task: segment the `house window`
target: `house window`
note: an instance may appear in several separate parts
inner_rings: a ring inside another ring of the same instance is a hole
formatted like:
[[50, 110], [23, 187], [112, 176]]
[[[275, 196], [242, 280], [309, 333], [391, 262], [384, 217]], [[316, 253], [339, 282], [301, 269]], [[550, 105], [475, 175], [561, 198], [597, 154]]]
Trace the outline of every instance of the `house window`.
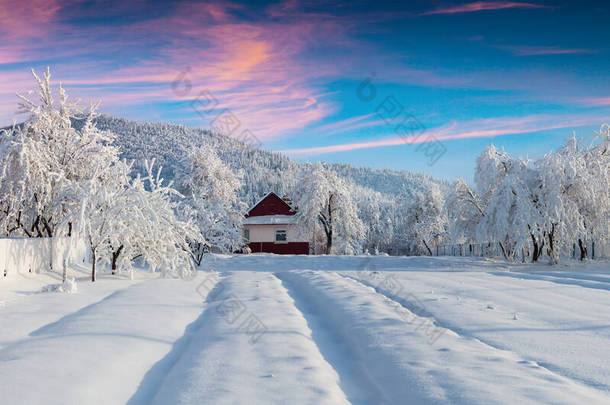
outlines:
[[248, 229], [244, 229], [243, 232], [243, 236], [246, 242], [249, 242], [250, 240], [250, 230]]
[[275, 242], [278, 243], [283, 243], [287, 242], [287, 235], [286, 230], [276, 230], [275, 235]]

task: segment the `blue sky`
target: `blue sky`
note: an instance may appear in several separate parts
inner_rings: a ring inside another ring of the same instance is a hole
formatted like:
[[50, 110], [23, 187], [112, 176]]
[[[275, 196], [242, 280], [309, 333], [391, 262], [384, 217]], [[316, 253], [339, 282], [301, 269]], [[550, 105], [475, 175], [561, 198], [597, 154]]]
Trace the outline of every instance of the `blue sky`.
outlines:
[[[238, 136], [246, 130], [257, 136], [265, 149], [280, 151], [300, 160], [322, 160], [424, 172], [453, 181], [458, 176], [471, 180], [476, 156], [490, 142], [518, 156], [537, 157], [561, 145], [572, 132], [589, 140], [601, 123], [610, 121], [609, 7], [600, 2], [518, 2], [514, 1], [440, 2], [223, 2], [184, 1], [172, 2], [138, 0], [131, 2], [59, 0], [37, 1], [4, 0], [0, 8], [0, 124], [9, 124], [15, 118], [16, 92], [23, 93], [32, 88], [29, 70], [50, 67], [54, 78], [62, 81], [70, 94], [88, 101], [101, 101], [101, 112], [138, 120], [174, 122], [197, 127], [211, 127]], [[358, 96], [359, 86], [368, 78], [376, 93], [371, 101]], [[400, 134], [397, 125], [406, 119], [410, 130]]]

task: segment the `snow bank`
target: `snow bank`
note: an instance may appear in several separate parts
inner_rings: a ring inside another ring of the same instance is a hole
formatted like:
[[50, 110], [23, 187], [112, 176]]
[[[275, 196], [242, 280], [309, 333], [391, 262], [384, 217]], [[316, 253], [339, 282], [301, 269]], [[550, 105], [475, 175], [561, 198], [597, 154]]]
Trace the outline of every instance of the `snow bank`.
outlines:
[[64, 259], [69, 259], [68, 262], [75, 263], [81, 263], [85, 261], [87, 256], [87, 250], [84, 242], [69, 238], [0, 238], [0, 280], [7, 278], [14, 278], [17, 274], [34, 273], [39, 273], [45, 271], [54, 270], [60, 272], [62, 271]]

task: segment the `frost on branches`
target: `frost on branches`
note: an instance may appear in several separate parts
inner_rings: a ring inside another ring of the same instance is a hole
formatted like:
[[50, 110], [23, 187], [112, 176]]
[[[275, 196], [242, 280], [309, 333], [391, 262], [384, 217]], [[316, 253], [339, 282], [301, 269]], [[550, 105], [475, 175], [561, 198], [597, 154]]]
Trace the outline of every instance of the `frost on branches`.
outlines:
[[166, 276], [187, 277], [194, 271], [188, 241], [201, 237], [192, 221], [178, 218], [176, 212], [181, 196], [170, 184], [164, 186], [160, 167], [155, 174], [153, 168], [154, 162], [144, 161], [147, 175], [143, 178], [139, 175], [133, 180], [128, 175], [130, 167], [120, 162], [107, 168], [107, 173], [103, 177], [104, 181], [92, 182], [84, 196], [82, 204], [83, 216], [81, 220], [84, 225], [83, 232], [92, 252], [92, 281], [95, 281], [97, 258], [103, 263], [111, 263], [113, 275], [127, 269], [132, 275], [134, 259], [139, 259], [148, 265], [151, 271], [159, 270]]
[[317, 225], [321, 226], [326, 237], [326, 253], [330, 255], [333, 251], [333, 244], [335, 240], [338, 247], [337, 252], [348, 254], [353, 254], [361, 252], [361, 244], [365, 232], [363, 224], [358, 215], [358, 209], [352, 197], [353, 186], [347, 183], [335, 173], [317, 164], [301, 175], [294, 193], [295, 198], [294, 202], [297, 209], [297, 217], [299, 222], [310, 229]]
[[[111, 145], [114, 137], [110, 133], [98, 130], [92, 122], [95, 115], [95, 105], [84, 111], [75, 104], [69, 103], [67, 95], [60, 84], [58, 104], [54, 100], [50, 84], [50, 74], [48, 68], [42, 79], [33, 72], [38, 88], [39, 103], [25, 96], [20, 96], [19, 112], [30, 114], [25, 123], [4, 134], [0, 141], [0, 152], [3, 164], [0, 180], [1, 205], [0, 224], [2, 234], [6, 236], [48, 237], [70, 235], [73, 215], [78, 207], [80, 184], [91, 180], [96, 172], [108, 162], [117, 159], [118, 151]], [[72, 126], [72, 119], [84, 119], [84, 124], [79, 131]]]
[[365, 252], [376, 254], [387, 250], [394, 236], [393, 222], [394, 208], [394, 203], [391, 199], [379, 192], [360, 186], [354, 186], [354, 196], [357, 200], [358, 210], [358, 215], [364, 224], [365, 234], [362, 247]]
[[[110, 262], [113, 274], [124, 269], [133, 269], [133, 261], [138, 258], [153, 270], [159, 270], [166, 274], [185, 276], [193, 271], [188, 241], [201, 239], [201, 235], [190, 219], [180, 219], [176, 214], [182, 196], [169, 184], [165, 185], [158, 172], [154, 175], [152, 163], [145, 162], [147, 176], [131, 178], [131, 165], [118, 160], [118, 149], [112, 145], [115, 137], [111, 132], [99, 130], [94, 123], [95, 105], [84, 111], [75, 103], [69, 103], [67, 95], [60, 84], [58, 92], [59, 102], [55, 103], [50, 83], [50, 74], [48, 68], [42, 79], [33, 72], [38, 88], [39, 103], [21, 95], [20, 111], [30, 115], [25, 123], [0, 134], [0, 159], [3, 163], [0, 175], [0, 231], [2, 236], [48, 237], [73, 236], [84, 239], [90, 248], [92, 259], [92, 281], [96, 280], [96, 264]], [[64, 263], [64, 281], [67, 276]], [[72, 125], [79, 121], [78, 129]]]
[[568, 139], [565, 146], [535, 161], [515, 159], [490, 145], [478, 158], [475, 176], [476, 189], [472, 190], [462, 180], [458, 181], [447, 205], [451, 216], [451, 235], [460, 242], [496, 242], [507, 260], [537, 261], [542, 255], [546, 255], [551, 263], [557, 263], [562, 255], [569, 256], [578, 249], [579, 259], [584, 259], [593, 242], [607, 243], [609, 238], [610, 221], [608, 217], [610, 209], [610, 128], [604, 124], [589, 146], [574, 137]]
[[428, 183], [426, 192], [416, 192], [411, 203], [406, 217], [407, 221], [407, 228], [411, 230], [408, 240], [411, 242], [411, 251], [415, 254], [423, 254], [433, 255], [431, 247], [437, 244], [445, 237], [447, 221], [443, 210], [444, 200], [437, 185], [433, 183]]
[[176, 181], [178, 189], [186, 197], [182, 207], [186, 216], [192, 216], [202, 238], [190, 240], [194, 259], [199, 266], [205, 252], [213, 251], [229, 253], [242, 249], [246, 244], [242, 236], [241, 226], [245, 204], [238, 200], [237, 191], [241, 185], [239, 178], [219, 159], [214, 150], [207, 146], [202, 146], [190, 150], [182, 163], [182, 169], [176, 173]]

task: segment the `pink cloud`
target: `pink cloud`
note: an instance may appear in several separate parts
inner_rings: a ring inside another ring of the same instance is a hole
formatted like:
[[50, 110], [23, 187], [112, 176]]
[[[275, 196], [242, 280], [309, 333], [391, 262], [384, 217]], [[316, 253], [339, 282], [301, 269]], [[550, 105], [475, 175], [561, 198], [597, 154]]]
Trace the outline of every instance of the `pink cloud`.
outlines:
[[549, 6], [530, 3], [505, 1], [478, 1], [450, 7], [442, 7], [419, 14], [422, 15], [451, 14], [461, 13], [508, 9], [529, 9], [550, 8]]
[[331, 65], [313, 68], [309, 66], [312, 62], [305, 60], [301, 55], [309, 43], [318, 43], [328, 37], [342, 37], [344, 29], [334, 22], [323, 20], [310, 21], [306, 19], [292, 22], [256, 24], [232, 20], [228, 13], [223, 14], [224, 24], [203, 24], [189, 13], [179, 12], [171, 17], [141, 24], [138, 29], [156, 31], [172, 25], [171, 45], [161, 50], [159, 59], [119, 72], [112, 76], [130, 77], [134, 80], [164, 82], [168, 87], [181, 70], [186, 71], [188, 79], [193, 86], [191, 91], [184, 99], [193, 99], [202, 91], [209, 91], [219, 100], [223, 108], [230, 108], [258, 136], [264, 139], [278, 136], [304, 127], [324, 117], [334, 109], [330, 104], [322, 100], [321, 92], [309, 83], [313, 80], [331, 74], [338, 74], [339, 70]]
[[444, 141], [521, 134], [564, 128], [571, 128], [593, 124], [596, 125], [605, 120], [607, 116], [577, 116], [573, 117], [542, 115], [535, 115], [519, 118], [500, 118], [482, 119], [463, 122], [453, 122], [444, 126], [431, 129], [417, 136], [403, 138], [396, 136], [372, 141], [341, 144], [317, 147], [283, 150], [277, 152], [293, 155], [313, 155], [342, 152], [360, 149], [364, 149], [411, 144], [417, 144], [435, 141]]
[[3, 39], [10, 38], [38, 37], [47, 32], [48, 27], [55, 18], [57, 13], [62, 7], [60, 0], [33, 0], [29, 1], [13, 0], [3, 0], [0, 9], [0, 31], [4, 37]]
[[22, 50], [14, 46], [0, 46], [0, 64], [6, 64], [18, 62], [24, 59], [23, 53], [22, 55]]
[[507, 47], [511, 52], [518, 56], [546, 55], [576, 54], [584, 54], [595, 53], [596, 51], [590, 49], [578, 48], [561, 48], [556, 46], [542, 47], [522, 46], [517, 47]]
[[[133, 65], [116, 69], [92, 66], [88, 68], [79, 62], [52, 67], [55, 78], [64, 79], [65, 87], [76, 86], [76, 95], [86, 95], [90, 99], [101, 99], [102, 104], [140, 104], [144, 102], [179, 100], [187, 102], [204, 90], [212, 92], [219, 100], [222, 108], [229, 108], [261, 139], [279, 136], [304, 127], [325, 117], [335, 109], [320, 90], [310, 82], [326, 75], [339, 73], [341, 68], [329, 63], [318, 67], [316, 61], [303, 57], [303, 53], [310, 44], [318, 44], [330, 38], [342, 40], [346, 29], [331, 18], [318, 15], [314, 18], [297, 13], [287, 20], [255, 23], [235, 17], [232, 12], [242, 7], [231, 3], [181, 3], [173, 14], [116, 28], [120, 32], [110, 37], [122, 39], [120, 44], [103, 40], [103, 46], [125, 48], [133, 40], [151, 38], [164, 45], [156, 46], [151, 54]], [[93, 39], [104, 32], [88, 32], [85, 28], [78, 36], [66, 36], [71, 45], [64, 47], [81, 53]], [[178, 95], [172, 91], [171, 83], [185, 70], [193, 89], [188, 94]], [[0, 48], [0, 56], [15, 61], [23, 56], [10, 49]], [[16, 90], [25, 91], [34, 85], [31, 80], [25, 87], [11, 85]]]
[[582, 103], [592, 106], [610, 106], [610, 97], [598, 97], [596, 98], [587, 98], [579, 100]]
[[[347, 50], [351, 44], [348, 32], [352, 27], [345, 21], [319, 13], [303, 13], [296, 2], [290, 1], [268, 7], [265, 12], [275, 19], [235, 17], [235, 11], [242, 15], [248, 11], [235, 4], [223, 2], [181, 3], [173, 14], [122, 26], [84, 28], [75, 36], [57, 21], [59, 9], [70, 1], [50, 0], [30, 19], [25, 18], [27, 9], [15, 0], [8, 0], [13, 10], [0, 10], [0, 22], [22, 16], [18, 22], [8, 24], [13, 33], [25, 29], [19, 24], [35, 25], [32, 32], [49, 34], [36, 45], [41, 48], [56, 41], [62, 45], [60, 49], [33, 52], [24, 42], [14, 41], [0, 47], [0, 63], [28, 60], [28, 54], [61, 60], [65, 55], [77, 55], [89, 51], [92, 43], [96, 43], [96, 51], [103, 55], [130, 47], [144, 47], [150, 44], [150, 54], [122, 68], [98, 66], [94, 63], [74, 62], [52, 66], [53, 78], [62, 80], [72, 94], [103, 102], [102, 106], [132, 105], [179, 100], [189, 102], [204, 90], [211, 91], [220, 101], [222, 108], [230, 108], [247, 127], [263, 140], [282, 136], [317, 123], [336, 109], [322, 89], [313, 84], [326, 77], [350, 77], [359, 59], [369, 56], [367, 51], [331, 60], [305, 56], [309, 45], [339, 44]], [[375, 61], [379, 78], [402, 83], [439, 87], [474, 87], [531, 89], [536, 86], [545, 92], [560, 80], [567, 84], [557, 91], [569, 92], [570, 79], [546, 72], [523, 72], [522, 76], [504, 72], [458, 73], [433, 71], [398, 65], [392, 55], [382, 54]], [[14, 91], [24, 92], [34, 86], [27, 70], [15, 81], [7, 79], [3, 71], [0, 93], [10, 94], [10, 99], [14, 100]], [[318, 128], [332, 134], [380, 125], [379, 121], [363, 118]], [[186, 68], [193, 88], [185, 97], [172, 93], [171, 84]], [[478, 2], [473, 4], [530, 4], [509, 2]]]

